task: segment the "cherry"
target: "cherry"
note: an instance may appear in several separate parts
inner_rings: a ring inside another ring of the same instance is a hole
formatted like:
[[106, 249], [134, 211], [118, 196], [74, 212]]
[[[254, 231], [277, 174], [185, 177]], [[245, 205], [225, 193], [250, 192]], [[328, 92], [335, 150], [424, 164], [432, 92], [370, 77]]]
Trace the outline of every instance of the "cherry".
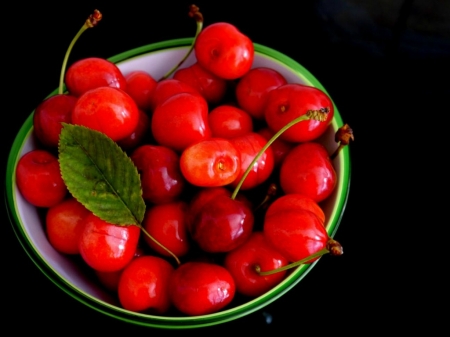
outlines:
[[328, 95], [318, 88], [296, 83], [291, 83], [279, 87], [270, 91], [267, 97], [265, 112], [265, 119], [269, 127], [276, 132], [296, 118], [305, 114], [309, 111], [321, 111], [326, 112], [326, 119], [322, 121], [312, 119], [298, 123], [287, 130], [280, 136], [284, 140], [292, 142], [303, 142], [310, 141], [317, 138], [326, 130], [334, 115], [334, 107], [332, 102]]
[[[283, 255], [291, 262], [301, 260], [308, 257], [312, 254], [326, 248], [329, 237], [323, 224], [315, 214], [304, 209], [293, 209], [289, 210], [282, 210], [265, 215], [263, 234], [270, 245], [271, 245]], [[308, 261], [308, 263], [312, 262], [318, 258]]]
[[179, 168], [179, 155], [173, 150], [164, 146], [147, 144], [138, 147], [132, 153], [130, 157], [133, 162], [140, 173], [143, 193], [142, 195], [144, 199], [152, 203], [157, 204], [167, 203], [177, 200], [184, 188], [185, 184], [185, 180]]
[[174, 269], [170, 263], [160, 257], [152, 256], [142, 256], [134, 259], [126, 266], [121, 275], [118, 286], [118, 294], [119, 300], [124, 309], [137, 312], [145, 312], [155, 314], [162, 314], [168, 311], [171, 305], [169, 294], [169, 281], [174, 271]]
[[180, 160], [180, 168], [183, 175], [191, 184], [204, 187], [214, 187], [228, 185], [236, 179], [239, 173], [240, 167], [240, 154], [233, 144], [229, 140], [220, 138], [212, 138], [194, 144], [186, 148], [182, 153]]
[[208, 105], [204, 98], [198, 94], [184, 93], [180, 93], [172, 96], [156, 107], [152, 117], [151, 128], [154, 138], [159, 144], [173, 149], [176, 151], [181, 151], [193, 144], [211, 137], [211, 131], [208, 122]]
[[249, 70], [239, 81], [236, 87], [235, 92], [238, 105], [256, 119], [261, 120], [265, 118], [264, 110], [266, 103], [268, 92], [282, 85], [287, 84], [286, 79], [276, 70], [264, 67], [258, 67]]
[[90, 128], [102, 132], [115, 141], [130, 136], [135, 130], [138, 124], [139, 118], [139, 111], [133, 99], [126, 93], [119, 89], [111, 87], [98, 87], [84, 93], [78, 100], [72, 112], [72, 123]]
[[252, 65], [254, 57], [254, 49], [252, 41], [245, 35], [238, 30], [234, 25], [223, 22], [219, 22], [210, 25], [203, 29], [197, 38], [195, 45], [195, 53], [198, 63], [204, 68], [219, 77], [230, 80], [239, 78], [249, 71]]
[[65, 197], [67, 193], [67, 188], [61, 176], [59, 163], [57, 157], [48, 151], [36, 149], [26, 153], [18, 161], [16, 169], [16, 180], [18, 189], [24, 198], [31, 204], [37, 207], [51, 207], [61, 202]]
[[110, 61], [102, 58], [92, 57], [82, 59], [72, 64], [67, 70], [65, 77], [65, 84], [70, 94], [77, 97], [92, 89], [102, 87], [109, 87], [126, 90], [127, 84], [125, 77], [117, 66]]
[[57, 148], [62, 127], [62, 123], [71, 123], [71, 119], [72, 111], [77, 101], [77, 97], [65, 94], [57, 94], [59, 95], [52, 96], [40, 103], [34, 112], [33, 119], [34, 132], [41, 143], [45, 146], [53, 148]]
[[169, 281], [170, 297], [173, 304], [179, 311], [185, 314], [194, 316], [208, 314], [216, 312], [230, 304], [234, 297], [235, 293], [235, 283], [230, 273], [223, 267], [219, 265], [205, 262], [186, 262], [177, 268], [173, 273]]
[[149, 136], [150, 123], [150, 119], [147, 114], [147, 113], [140, 109], [139, 110], [139, 117], [137, 126], [133, 132], [128, 136], [117, 141], [117, 144], [123, 149], [127, 151], [131, 151], [144, 142]]
[[139, 239], [140, 233], [140, 228], [134, 225], [124, 226], [120, 226], [111, 224], [90, 213], [85, 219], [85, 225], [79, 241], [79, 247], [80, 253], [84, 261], [94, 270], [110, 272], [119, 270], [125, 267], [131, 260], [135, 253]]
[[[285, 141], [281, 138], [277, 138], [270, 146], [272, 149], [274, 157], [274, 163], [275, 167], [279, 167], [287, 154], [294, 146], [296, 144], [289, 142]], [[257, 133], [264, 137], [268, 141], [274, 136], [275, 132], [268, 128], [269, 127], [265, 127], [257, 131]]]
[[320, 202], [328, 198], [335, 188], [337, 181], [337, 177], [336, 172], [328, 155], [327, 151], [323, 145], [313, 142], [308, 142], [295, 146], [288, 154], [281, 165], [280, 172], [280, 184], [283, 190], [286, 194], [295, 193], [302, 194], [312, 199], [316, 202]]
[[282, 281], [286, 275], [286, 271], [284, 271], [265, 276], [261, 276], [255, 271], [255, 266], [259, 266], [260, 270], [273, 270], [285, 266], [288, 261], [284, 256], [267, 243], [265, 238], [262, 232], [255, 231], [245, 243], [237, 248], [226, 254], [224, 262], [224, 266], [232, 275], [236, 285], [236, 291], [245, 296], [255, 297], [260, 296]]
[[188, 253], [190, 246], [187, 233], [186, 216], [188, 207], [186, 203], [181, 201], [158, 205], [154, 205], [147, 209], [142, 225], [146, 232], [154, 238], [152, 241], [148, 236], [143, 236], [148, 245], [155, 251], [165, 256], [171, 256], [168, 252], [155, 243], [155, 240], [171, 251], [174, 254], [178, 257], [182, 257]]
[[246, 241], [252, 233], [254, 221], [254, 216], [251, 210], [246, 203], [221, 194], [216, 196], [213, 200], [207, 201], [198, 212], [191, 227], [191, 235], [193, 239], [203, 251], [213, 253], [228, 252], [238, 247]]
[[253, 131], [253, 122], [251, 116], [245, 111], [234, 106], [225, 104], [216, 107], [209, 112], [208, 119], [213, 137], [232, 138], [246, 135], [248, 133]]
[[266, 211], [266, 216], [282, 211], [287, 211], [297, 209], [302, 209], [307, 210], [315, 214], [322, 223], [323, 225], [325, 222], [325, 215], [322, 209], [314, 200], [307, 196], [300, 194], [293, 193], [291, 194], [287, 194], [282, 196], [277, 199], [270, 205]]
[[188, 84], [197, 90], [205, 99], [208, 103], [213, 104], [217, 104], [222, 100], [226, 93], [227, 85], [227, 81], [217, 76], [206, 70], [197, 63], [195, 63], [188, 67], [179, 69], [174, 73], [173, 78], [179, 80]]
[[169, 98], [179, 93], [188, 93], [201, 95], [196, 88], [185, 82], [173, 78], [171, 79], [165, 79], [158, 82], [155, 87], [151, 96], [150, 103], [152, 111], [153, 111], [162, 103]]
[[65, 254], [79, 254], [79, 240], [85, 224], [84, 220], [90, 213], [85, 207], [74, 198], [71, 197], [64, 200], [56, 205], [49, 208], [46, 215], [46, 231], [48, 239], [51, 245], [58, 251]]
[[145, 111], [150, 111], [152, 106], [151, 105], [151, 99], [154, 90], [157, 84], [157, 82], [150, 74], [145, 71], [141, 70], [136, 70], [126, 75], [125, 77], [127, 85], [125, 90], [133, 99], [136, 103], [139, 108]]
[[232, 186], [236, 187], [238, 183], [242, 178], [245, 172], [249, 167], [251, 165], [252, 167], [242, 184], [240, 188], [244, 190], [247, 190], [255, 187], [266, 181], [272, 172], [274, 167], [274, 158], [272, 148], [268, 148], [262, 153], [254, 164], [251, 163], [256, 156], [267, 143], [266, 139], [257, 133], [252, 132], [242, 136], [236, 137], [230, 140], [240, 153], [240, 172], [237, 178], [232, 184]]

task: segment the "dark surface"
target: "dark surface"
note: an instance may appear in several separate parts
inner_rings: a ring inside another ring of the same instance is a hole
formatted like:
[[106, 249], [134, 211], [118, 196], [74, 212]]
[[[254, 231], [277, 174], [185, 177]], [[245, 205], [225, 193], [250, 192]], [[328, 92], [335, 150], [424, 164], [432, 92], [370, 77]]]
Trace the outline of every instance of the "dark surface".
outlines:
[[[399, 226], [400, 215], [396, 211], [397, 193], [384, 190], [409, 154], [403, 149], [415, 141], [394, 136], [400, 125], [409, 130], [408, 122], [396, 122], [395, 115], [418, 116], [435, 104], [437, 98], [450, 94], [448, 80], [438, 83], [448, 69], [450, 54], [450, 10], [448, 1], [369, 1], [332, 0], [299, 2], [293, 7], [284, 0], [267, 5], [231, 7], [242, 2], [227, 1], [227, 5], [212, 5], [210, 1], [196, 1], [205, 17], [205, 25], [220, 21], [232, 22], [255, 42], [271, 47], [293, 58], [312, 72], [325, 87], [335, 102], [345, 122], [353, 128], [356, 140], [351, 146], [352, 176], [349, 200], [340, 226], [335, 237], [344, 246], [345, 254], [339, 258], [324, 257], [299, 285], [263, 310], [232, 322], [195, 331], [196, 334], [265, 332], [272, 333], [286, 326], [295, 326], [294, 330], [305, 328], [324, 334], [332, 330], [345, 332], [384, 331], [390, 322], [399, 323], [398, 312], [408, 307], [414, 311], [414, 301], [403, 296], [402, 285], [398, 279], [388, 274], [391, 259], [385, 260], [383, 254], [376, 254], [373, 246], [388, 247], [393, 239], [386, 234], [391, 226]], [[9, 14], [20, 29], [12, 26], [3, 29], [6, 59], [3, 82], [10, 91], [3, 99], [14, 100], [3, 105], [5, 158], [19, 127], [40, 101], [58, 86], [60, 68], [67, 46], [89, 13], [97, 7], [105, 16], [98, 27], [85, 33], [75, 45], [70, 61], [89, 56], [109, 57], [126, 50], [162, 40], [193, 36], [196, 26], [187, 16], [188, 1], [164, 1], [160, 4], [145, 5], [127, 1], [118, 6], [111, 2], [79, 1], [57, 7], [34, 4]], [[122, 332], [128, 335], [182, 335], [182, 331], [170, 332], [140, 327], [114, 320], [84, 306], [57, 288], [40, 272], [23, 251], [4, 215], [2, 288], [3, 292], [3, 328], [11, 327], [18, 331], [25, 330], [33, 322], [33, 333], [60, 333], [92, 331], [117, 335]], [[380, 133], [388, 145], [383, 148], [391, 160], [388, 168], [385, 162], [378, 160]], [[269, 325], [265, 318], [267, 313], [273, 318]], [[379, 274], [377, 268], [382, 268], [386, 274]]]

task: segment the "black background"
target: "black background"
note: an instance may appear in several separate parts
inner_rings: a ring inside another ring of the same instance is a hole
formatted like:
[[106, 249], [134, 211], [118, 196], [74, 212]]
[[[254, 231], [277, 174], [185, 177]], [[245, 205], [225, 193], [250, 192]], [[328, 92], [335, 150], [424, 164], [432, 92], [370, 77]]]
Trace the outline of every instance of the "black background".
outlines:
[[[254, 41], [277, 50], [291, 57], [311, 71], [324, 86], [337, 105], [343, 119], [354, 130], [355, 142], [351, 144], [352, 173], [350, 194], [343, 219], [335, 237], [344, 247], [345, 254], [338, 258], [324, 257], [294, 289], [262, 310], [232, 322], [188, 332], [198, 334], [252, 332], [274, 332], [288, 325], [297, 330], [307, 328], [322, 334], [338, 331], [345, 332], [384, 331], [390, 323], [409, 325], [400, 319], [398, 313], [406, 307], [415, 312], [416, 300], [404, 294], [401, 280], [387, 274], [389, 270], [397, 269], [386, 256], [386, 250], [395, 238], [386, 234], [394, 226], [401, 226], [402, 215], [398, 213], [396, 188], [400, 188], [403, 183], [393, 189], [392, 174], [400, 172], [402, 165], [412, 159], [406, 148], [423, 139], [420, 133], [411, 134], [411, 127], [406, 120], [431, 113], [429, 108], [436, 108], [439, 97], [448, 96], [450, 87], [447, 78], [450, 56], [450, 8], [448, 1], [390, 0], [383, 1], [315, 0], [291, 2], [281, 1], [243, 5], [244, 1], [196, 1], [205, 19], [205, 25], [220, 21], [233, 23]], [[3, 139], [5, 166], [7, 153], [20, 126], [40, 101], [58, 86], [61, 64], [68, 45], [89, 14], [97, 7], [103, 14], [103, 19], [97, 27], [84, 33], [75, 46], [69, 62], [88, 56], [110, 57], [123, 51], [162, 40], [193, 36], [196, 26], [187, 15], [188, 1], [165, 1], [157, 2], [139, 2], [79, 1], [54, 5], [42, 4], [20, 5], [4, 15], [10, 19], [3, 23], [3, 81], [8, 93], [3, 98]], [[164, 335], [181, 335], [183, 331], [172, 332], [136, 326], [107, 317], [74, 300], [52, 284], [36, 267], [23, 251], [4, 215], [2, 219], [6, 231], [2, 235], [2, 271], [3, 329], [27, 330], [32, 323], [34, 333], [80, 333], [89, 332]], [[380, 159], [380, 153], [389, 158], [389, 164]], [[267, 314], [273, 318], [269, 325], [265, 319]]]

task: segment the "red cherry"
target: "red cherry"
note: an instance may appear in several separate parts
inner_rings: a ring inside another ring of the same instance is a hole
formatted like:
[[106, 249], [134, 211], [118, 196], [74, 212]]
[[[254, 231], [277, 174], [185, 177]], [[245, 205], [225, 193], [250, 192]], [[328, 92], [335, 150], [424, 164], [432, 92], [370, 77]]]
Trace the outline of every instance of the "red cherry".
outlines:
[[[178, 257], [186, 255], [189, 250], [190, 245], [188, 240], [186, 220], [187, 208], [187, 203], [180, 201], [159, 205], [155, 205], [147, 209], [142, 225], [147, 232], [158, 242]], [[143, 236], [148, 245], [155, 251], [165, 256], [171, 256], [167, 251], [163, 249], [147, 236]]]
[[159, 257], [151, 256], [142, 256], [132, 260], [124, 269], [120, 278], [118, 288], [118, 295], [120, 302], [124, 309], [137, 312], [144, 312], [155, 314], [163, 314], [168, 311], [171, 305], [169, 295], [169, 281], [175, 269], [165, 260]]
[[[317, 252], [326, 247], [329, 238], [324, 226], [317, 216], [313, 213], [303, 209], [296, 209], [292, 210], [275, 212], [265, 216], [263, 233], [268, 242], [291, 262], [294, 262], [306, 258], [312, 254]], [[308, 261], [312, 262], [318, 258]]]
[[72, 111], [77, 101], [77, 97], [65, 94], [59, 94], [50, 97], [40, 103], [34, 112], [33, 120], [34, 132], [41, 143], [45, 146], [56, 148], [58, 147], [59, 139], [62, 127], [62, 123], [71, 123], [71, 119]]
[[286, 84], [270, 91], [267, 98], [265, 110], [265, 119], [269, 127], [276, 132], [296, 118], [305, 114], [310, 110], [316, 111], [324, 109], [328, 111], [327, 117], [325, 121], [309, 120], [300, 122], [291, 127], [280, 136], [284, 140], [292, 142], [306, 142], [317, 138], [325, 131], [332, 120], [334, 115], [334, 109], [332, 101], [326, 93], [319, 89], [314, 87], [301, 84]]
[[125, 76], [126, 82], [127, 82], [126, 91], [133, 99], [136, 103], [139, 108], [145, 111], [151, 111], [151, 99], [154, 90], [158, 82], [147, 72], [141, 70], [137, 70], [130, 73]]
[[283, 280], [286, 274], [286, 270], [265, 276], [260, 276], [256, 271], [254, 267], [258, 265], [262, 271], [273, 270], [287, 265], [288, 261], [284, 256], [267, 243], [265, 238], [262, 232], [253, 232], [249, 239], [242, 245], [228, 253], [225, 258], [224, 263], [225, 268], [231, 273], [235, 282], [237, 292], [245, 296], [256, 297], [265, 293]]
[[246, 135], [248, 133], [253, 131], [253, 122], [251, 117], [248, 113], [241, 109], [231, 105], [220, 105], [209, 112], [208, 119], [213, 137], [226, 138], [232, 138]]
[[314, 200], [307, 196], [300, 194], [292, 193], [294, 194], [290, 194], [284, 195], [275, 200], [268, 208], [266, 211], [266, 216], [279, 212], [292, 210], [299, 209], [303, 209], [311, 212], [315, 214], [324, 225], [325, 221], [325, 215], [322, 209]]
[[227, 252], [238, 247], [248, 239], [252, 232], [254, 221], [254, 217], [252, 211], [246, 203], [233, 199], [224, 195], [218, 195], [216, 198], [204, 204], [197, 214], [191, 227], [191, 235], [193, 239], [203, 251], [212, 253]]
[[316, 202], [320, 202], [326, 199], [333, 191], [337, 182], [337, 177], [336, 172], [328, 155], [327, 151], [323, 145], [313, 142], [309, 142], [298, 145], [289, 152], [282, 164], [280, 170], [280, 184], [285, 194], [294, 193], [302, 194], [311, 198]]
[[199, 64], [204, 68], [217, 76], [226, 79], [236, 79], [244, 75], [251, 68], [254, 57], [254, 49], [252, 41], [245, 35], [238, 30], [234, 25], [223, 22], [218, 22], [208, 26], [201, 31], [196, 40], [195, 47], [195, 54]]
[[179, 80], [188, 84], [197, 90], [205, 99], [208, 103], [212, 104], [216, 104], [220, 102], [225, 95], [227, 87], [227, 83], [224, 79], [217, 76], [206, 70], [197, 63], [190, 66], [185, 68], [179, 69], [174, 73], [173, 78]]
[[92, 57], [80, 60], [72, 64], [67, 70], [65, 77], [65, 84], [70, 94], [78, 97], [89, 90], [100, 87], [111, 87], [126, 90], [126, 80], [118, 67], [113, 63], [105, 59]]
[[119, 226], [111, 224], [103, 220], [91, 213], [85, 219], [85, 226], [81, 235], [79, 243], [79, 247], [80, 253], [84, 261], [92, 268], [99, 271], [116, 271], [125, 267], [131, 260], [135, 253], [139, 239], [140, 233], [140, 228], [134, 225], [124, 226]]
[[151, 125], [152, 132], [155, 139], [159, 144], [173, 149], [176, 151], [181, 151], [191, 145], [203, 140], [211, 138], [211, 131], [208, 122], [208, 105], [204, 98], [197, 94], [185, 93], [179, 93], [169, 98], [155, 108], [152, 118]]
[[[255, 132], [251, 132], [243, 136], [234, 138], [230, 140], [240, 153], [241, 161], [241, 166], [239, 175], [231, 185], [235, 187], [241, 179], [255, 157], [266, 144], [267, 142], [262, 136]], [[257, 186], [266, 181], [273, 171], [274, 165], [274, 158], [272, 148], [269, 147], [259, 158], [254, 165], [241, 186], [241, 190], [247, 190]]]
[[17, 186], [22, 196], [31, 204], [37, 207], [51, 207], [61, 202], [65, 197], [67, 193], [67, 188], [61, 176], [58, 158], [49, 152], [44, 150], [37, 149], [26, 153], [18, 161], [16, 169], [16, 178]]
[[150, 119], [147, 114], [147, 113], [142, 110], [139, 110], [139, 118], [137, 126], [133, 132], [127, 137], [121, 139], [116, 142], [123, 150], [130, 151], [134, 149], [139, 145], [143, 143], [145, 139], [149, 136], [150, 132], [149, 133], [150, 127]]
[[264, 119], [264, 110], [266, 103], [268, 92], [282, 85], [287, 84], [286, 79], [276, 70], [264, 67], [258, 67], [250, 70], [240, 79], [235, 89], [237, 102], [239, 106], [253, 117], [260, 120]]
[[176, 94], [183, 93], [200, 94], [197, 89], [185, 82], [173, 78], [171, 79], [166, 79], [159, 81], [153, 91], [150, 104], [153, 112], [156, 108], [158, 106], [166, 100]]
[[120, 89], [109, 87], [101, 87], [85, 92], [78, 100], [72, 112], [72, 123], [90, 128], [102, 132], [115, 141], [130, 136], [135, 130], [138, 124], [139, 118], [139, 110], [132, 98], [126, 93]]
[[164, 146], [154, 145], [142, 145], [134, 150], [130, 157], [140, 173], [143, 193], [142, 195], [145, 200], [155, 204], [159, 204], [171, 202], [177, 200], [184, 188], [185, 184], [185, 180], [181, 173], [179, 166], [179, 155], [173, 150]]
[[233, 300], [235, 293], [235, 284], [233, 279], [229, 272], [223, 267], [215, 264], [203, 262], [188, 262], [178, 267], [173, 273], [169, 282], [170, 296], [172, 302], [179, 311], [185, 314], [194, 316], [208, 314], [216, 312], [227, 306]]
[[182, 153], [180, 160], [180, 168], [183, 175], [191, 184], [204, 187], [214, 187], [228, 185], [236, 179], [239, 173], [240, 165], [240, 157], [239, 153], [232, 143], [228, 140], [220, 138], [212, 138], [194, 144], [186, 148]]
[[49, 208], [46, 215], [46, 231], [48, 239], [51, 245], [58, 251], [65, 254], [79, 254], [79, 242], [81, 234], [84, 228], [85, 219], [90, 213], [84, 206], [75, 199], [71, 197], [71, 198], [64, 200], [56, 205]]

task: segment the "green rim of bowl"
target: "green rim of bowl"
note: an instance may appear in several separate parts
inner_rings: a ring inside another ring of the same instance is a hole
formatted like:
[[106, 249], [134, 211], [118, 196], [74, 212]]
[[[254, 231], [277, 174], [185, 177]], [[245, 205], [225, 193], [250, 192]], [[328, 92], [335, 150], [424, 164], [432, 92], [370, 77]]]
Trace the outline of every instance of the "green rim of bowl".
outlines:
[[[30, 136], [33, 128], [33, 111], [23, 124], [14, 141], [8, 157], [6, 176], [6, 188], [5, 199], [9, 217], [15, 234], [26, 253], [39, 269], [57, 286], [69, 295], [89, 307], [111, 317], [133, 324], [157, 328], [170, 329], [183, 329], [204, 327], [227, 322], [244, 316], [254, 312], [268, 305], [287, 292], [305, 277], [318, 261], [310, 265], [299, 266], [283, 281], [277, 286], [263, 295], [244, 303], [216, 313], [206, 315], [189, 317], [182, 316], [178, 317], [158, 316], [131, 312], [98, 299], [76, 288], [68, 282], [55, 270], [48, 264], [30, 241], [19, 215], [17, 203], [14, 195], [16, 166], [26, 138]], [[341, 162], [341, 167], [338, 186], [334, 192], [340, 197], [331, 215], [327, 228], [328, 233], [332, 238], [340, 224], [347, 200], [350, 186], [350, 154], [347, 146], [339, 155]], [[289, 57], [271, 48], [255, 43], [255, 52], [262, 56], [270, 58], [294, 70], [305, 82], [326, 92], [321, 83], [304, 67]], [[115, 63], [119, 63], [152, 52], [174, 48], [185, 48], [191, 45], [193, 38], [184, 38], [165, 41], [147, 45], [124, 52], [108, 59]], [[341, 126], [343, 122], [335, 105], [335, 114], [332, 122], [334, 130]], [[56, 88], [49, 96], [56, 94], [58, 90]]]

